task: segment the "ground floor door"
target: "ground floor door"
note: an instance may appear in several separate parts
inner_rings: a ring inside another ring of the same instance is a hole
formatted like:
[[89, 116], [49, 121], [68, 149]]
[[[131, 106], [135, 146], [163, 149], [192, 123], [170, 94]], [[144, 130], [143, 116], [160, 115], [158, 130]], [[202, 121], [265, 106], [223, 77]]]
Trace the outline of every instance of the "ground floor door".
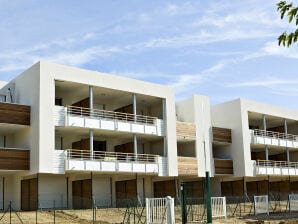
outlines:
[[186, 198], [203, 198], [204, 196], [204, 181], [193, 181], [191, 182], [185, 182], [186, 190]]
[[258, 181], [246, 182], [247, 193], [249, 196], [256, 195], [268, 195], [269, 184], [267, 180], [263, 180], [265, 181]]
[[36, 178], [31, 179], [21, 180], [21, 210], [28, 211], [32, 210], [36, 210], [38, 207], [38, 181], [39, 180]]
[[73, 207], [75, 209], [88, 209], [92, 207], [92, 180], [90, 179], [84, 179], [86, 180], [82, 180], [72, 181], [72, 189]]
[[137, 201], [137, 183], [136, 179], [131, 179], [133, 180], [117, 181], [116, 184], [116, 197], [117, 207], [121, 207], [126, 206], [130, 203], [136, 203]]
[[176, 193], [175, 180], [170, 180], [166, 181], [162, 181], [154, 182], [154, 197], [164, 197], [168, 196], [175, 197], [176, 195]]
[[244, 194], [244, 181], [242, 180], [238, 180], [236, 181], [229, 181], [221, 182], [221, 195], [224, 196], [243, 196]]

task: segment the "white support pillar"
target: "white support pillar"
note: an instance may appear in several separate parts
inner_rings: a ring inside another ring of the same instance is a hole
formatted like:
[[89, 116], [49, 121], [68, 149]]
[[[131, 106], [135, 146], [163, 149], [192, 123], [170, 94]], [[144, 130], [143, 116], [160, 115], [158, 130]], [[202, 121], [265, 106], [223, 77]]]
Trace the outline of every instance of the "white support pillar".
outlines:
[[[133, 104], [133, 109], [134, 119], [135, 123], [137, 120], [137, 116], [136, 118], [137, 112], [136, 98], [136, 94], [134, 92], [132, 96]], [[134, 155], [137, 156], [138, 147], [137, 146], [137, 137], [135, 133], [133, 134], [134, 150]]]
[[136, 157], [138, 152], [136, 151], [138, 151], [137, 142], [137, 138], [136, 134], [133, 134], [134, 150], [134, 154]]
[[136, 118], [137, 112], [136, 98], [136, 94], [133, 94], [133, 108], [134, 120], [136, 123], [137, 120], [137, 116]]
[[266, 115], [263, 114], [262, 118], [263, 124], [263, 129], [265, 132], [267, 128], [266, 119]]
[[94, 144], [93, 146], [94, 138], [94, 132], [91, 128], [89, 132], [90, 147], [90, 156], [91, 160], [93, 158]]
[[[288, 132], [287, 123], [286, 119], [284, 119], [284, 132], [287, 137]], [[289, 149], [290, 148], [286, 147], [286, 152], [287, 162], [290, 162], [290, 158]]]
[[[266, 120], [266, 116], [264, 113], [262, 117], [263, 125], [263, 129], [265, 133], [267, 128]], [[265, 159], [268, 160], [269, 160], [268, 145], [265, 145]]]
[[163, 156], [166, 157], [167, 157], [167, 137], [166, 126], [167, 128], [166, 124], [167, 120], [166, 115], [166, 100], [164, 99], [162, 99], [162, 113], [163, 117], [162, 118], [164, 123], [163, 128], [164, 126], [164, 133], [163, 144], [164, 142], [163, 149]]
[[92, 109], [93, 109], [93, 86], [89, 86], [89, 108]]
[[[93, 152], [94, 148], [93, 144], [94, 140], [94, 132], [91, 128], [89, 132], [90, 149], [90, 158], [93, 159]], [[89, 107], [91, 111], [90, 116], [92, 116], [93, 102], [93, 86], [89, 86]]]

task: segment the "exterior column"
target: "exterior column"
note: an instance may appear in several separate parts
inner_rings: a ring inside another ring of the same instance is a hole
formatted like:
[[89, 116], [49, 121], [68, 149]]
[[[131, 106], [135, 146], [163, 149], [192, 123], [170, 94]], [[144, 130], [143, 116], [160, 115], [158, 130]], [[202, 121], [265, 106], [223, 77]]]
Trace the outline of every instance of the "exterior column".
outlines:
[[[263, 124], [263, 128], [265, 136], [266, 134], [267, 125], [266, 122], [266, 118], [265, 114], [263, 114], [262, 118]], [[265, 145], [265, 160], [269, 160], [268, 147], [268, 145]]]
[[[286, 138], [287, 141], [288, 130], [287, 127], [287, 122], [285, 118], [284, 121], [284, 131]], [[290, 158], [289, 149], [290, 148], [286, 147], [286, 152], [287, 162], [290, 162]]]
[[166, 100], [164, 99], [162, 99], [162, 112], [163, 118], [162, 116], [163, 121], [164, 133], [163, 144], [164, 142], [163, 151], [163, 156], [166, 157], [167, 155], [167, 139], [166, 135], [167, 137], [166, 132], [166, 119], [167, 121], [166, 114]]
[[[94, 148], [93, 144], [94, 138], [94, 131], [91, 129], [90, 128], [89, 135], [89, 139], [90, 143], [89, 141], [90, 147], [90, 158], [93, 159], [93, 152]], [[93, 104], [93, 86], [89, 86], [89, 107], [91, 111], [90, 116], [92, 116]]]
[[265, 156], [266, 160], [269, 160], [268, 147], [268, 145], [265, 145]]
[[136, 123], [137, 120], [137, 116], [136, 118], [137, 112], [136, 98], [136, 94], [133, 94], [133, 108], [134, 120]]
[[262, 118], [263, 122], [263, 129], [265, 132], [267, 128], [266, 121], [266, 115], [263, 114]]
[[134, 148], [134, 154], [136, 157], [138, 149], [137, 144], [137, 138], [136, 134], [133, 134], [133, 138]]
[[93, 156], [93, 152], [94, 148], [93, 144], [94, 140], [94, 131], [91, 129], [89, 132], [89, 137], [90, 143], [89, 141], [90, 147], [90, 157], [92, 160]]
[[[137, 120], [137, 116], [136, 118], [137, 112], [136, 97], [136, 96], [135, 92], [132, 96], [133, 104], [133, 109], [134, 119], [135, 123]], [[134, 151], [134, 155], [137, 156], [137, 137], [135, 133], [133, 135]]]
[[92, 109], [93, 109], [93, 86], [89, 86], [89, 108]]

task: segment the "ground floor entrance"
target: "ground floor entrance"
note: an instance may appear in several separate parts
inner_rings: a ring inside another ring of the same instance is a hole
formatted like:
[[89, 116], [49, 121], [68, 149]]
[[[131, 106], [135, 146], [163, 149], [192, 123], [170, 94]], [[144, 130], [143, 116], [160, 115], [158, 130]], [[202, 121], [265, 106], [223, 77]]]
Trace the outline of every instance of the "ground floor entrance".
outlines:
[[83, 180], [80, 180], [72, 181], [72, 193], [73, 209], [90, 209], [92, 206], [92, 179], [87, 179]]
[[38, 178], [33, 178], [31, 179], [27, 179], [21, 180], [21, 210], [28, 211], [32, 210], [36, 210], [38, 207]]

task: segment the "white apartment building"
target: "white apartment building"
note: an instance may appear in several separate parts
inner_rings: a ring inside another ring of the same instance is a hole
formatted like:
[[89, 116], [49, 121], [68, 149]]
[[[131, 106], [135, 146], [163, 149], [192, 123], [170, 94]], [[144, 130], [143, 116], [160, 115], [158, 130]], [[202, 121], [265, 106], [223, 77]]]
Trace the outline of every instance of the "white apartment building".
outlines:
[[298, 112], [248, 101], [241, 99], [210, 107], [209, 97], [195, 95], [190, 99], [175, 103], [174, 90], [169, 87], [112, 75], [44, 62], [39, 62], [8, 83], [0, 83], [0, 169], [0, 208], [6, 208], [10, 200], [17, 209], [30, 210], [53, 207], [54, 200], [56, 207], [78, 209], [91, 207], [92, 199], [97, 206], [108, 207], [122, 206], [129, 200], [136, 200], [143, 204], [146, 197], [159, 197], [168, 195], [179, 198], [180, 183], [185, 182], [187, 186], [187, 196], [192, 197], [203, 197], [205, 171], [211, 171], [213, 195], [224, 195], [229, 196], [249, 194], [259, 194], [272, 191], [285, 193], [298, 190], [298, 185], [295, 178], [298, 174], [297, 160], [298, 134]]

